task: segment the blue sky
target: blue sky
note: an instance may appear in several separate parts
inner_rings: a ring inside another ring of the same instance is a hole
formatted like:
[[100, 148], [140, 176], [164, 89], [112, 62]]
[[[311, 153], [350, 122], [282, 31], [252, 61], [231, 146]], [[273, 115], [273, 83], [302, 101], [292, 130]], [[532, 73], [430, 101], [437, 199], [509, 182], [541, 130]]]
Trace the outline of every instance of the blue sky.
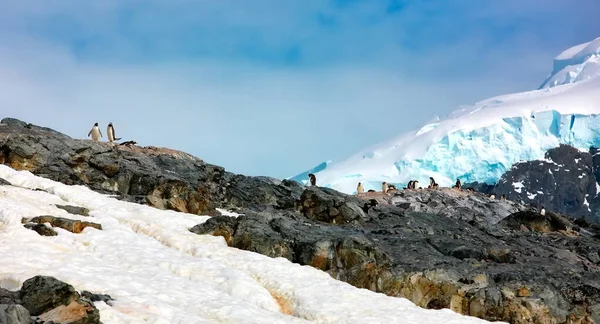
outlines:
[[491, 96], [537, 88], [552, 69], [552, 58], [568, 47], [600, 37], [600, 1], [592, 0], [462, 0], [458, 1], [344, 0], [306, 0], [300, 1], [260, 0], [245, 1], [223, 0], [105, 0], [101, 1], [59, 0], [53, 1], [7, 0], [0, 2], [0, 104], [5, 115], [56, 129], [82, 139], [96, 120], [104, 127], [110, 120], [115, 124], [117, 136], [138, 141], [140, 145], [164, 146], [183, 150], [231, 171], [250, 175], [293, 176], [327, 159], [341, 159], [360, 149], [421, 125], [437, 114], [442, 117], [462, 104], [469, 104]]

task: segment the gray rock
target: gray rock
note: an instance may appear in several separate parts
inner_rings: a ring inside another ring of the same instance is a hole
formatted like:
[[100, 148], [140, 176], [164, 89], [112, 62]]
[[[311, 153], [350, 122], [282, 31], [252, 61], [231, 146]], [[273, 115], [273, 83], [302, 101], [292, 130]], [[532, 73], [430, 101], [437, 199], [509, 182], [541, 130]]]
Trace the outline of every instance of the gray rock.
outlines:
[[295, 181], [277, 179], [266, 177], [248, 177], [227, 172], [221, 167], [209, 164], [194, 156], [167, 148], [130, 146], [113, 146], [108, 143], [74, 139], [51, 129], [33, 125], [11, 118], [5, 118], [0, 123], [0, 145], [4, 148], [0, 153], [0, 161], [16, 169], [25, 169], [36, 175], [48, 178], [69, 185], [84, 185], [98, 192], [115, 195], [119, 199], [139, 203], [148, 204], [157, 208], [173, 210], [197, 214], [218, 215], [216, 208], [247, 208], [258, 211], [268, 206], [276, 208], [292, 208], [304, 188]]
[[53, 229], [43, 224], [33, 223], [28, 223], [23, 225], [25, 228], [30, 229], [36, 232], [40, 235], [45, 236], [58, 236], [57, 232]]
[[0, 178], [0, 185], [4, 185], [11, 186], [12, 184], [6, 180], [2, 178]]
[[40, 315], [57, 307], [63, 305], [65, 306], [78, 299], [80, 296], [71, 285], [67, 284], [52, 277], [44, 276], [36, 276], [29, 279], [24, 282], [20, 291], [20, 298], [23, 306], [34, 316]]
[[0, 304], [0, 324], [30, 324], [31, 322], [30, 314], [26, 308], [20, 305], [13, 304], [9, 305], [5, 304]]
[[85, 216], [89, 216], [89, 209], [83, 207], [67, 205], [58, 205], [57, 203], [56, 207], [64, 210], [71, 214]]
[[99, 230], [103, 230], [101, 224], [96, 223], [70, 219], [48, 215], [44, 215], [31, 218], [23, 218], [21, 223], [31, 223], [40, 224], [47, 223], [54, 227], [58, 227], [64, 229], [68, 231], [76, 234], [80, 233], [87, 227], [91, 227]]
[[596, 264], [600, 263], [600, 254], [599, 256], [598, 252], [589, 252], [587, 256], [590, 261]]

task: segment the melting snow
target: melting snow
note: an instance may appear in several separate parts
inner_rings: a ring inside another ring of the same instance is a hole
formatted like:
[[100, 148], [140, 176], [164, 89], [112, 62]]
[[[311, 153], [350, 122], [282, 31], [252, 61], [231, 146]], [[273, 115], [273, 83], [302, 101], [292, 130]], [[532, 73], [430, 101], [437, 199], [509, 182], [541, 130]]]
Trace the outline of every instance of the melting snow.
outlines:
[[[270, 258], [259, 254], [228, 247], [222, 237], [193, 234], [187, 230], [197, 224], [206, 221], [209, 217], [162, 210], [117, 200], [80, 186], [69, 186], [0, 165], [0, 176], [18, 187], [0, 186], [0, 286], [14, 290], [19, 288], [24, 280], [36, 275], [50, 275], [73, 285], [77, 289], [112, 295], [115, 300], [112, 307], [100, 301], [96, 303], [104, 323], [282, 323], [485, 323], [479, 319], [460, 315], [448, 310], [427, 310], [418, 307], [406, 299], [391, 297], [364, 289], [359, 289], [330, 277], [327, 273], [310, 267], [294, 264], [283, 258]], [[103, 230], [87, 228], [81, 234], [73, 234], [57, 228], [58, 236], [45, 237], [23, 227], [21, 218], [47, 214], [65, 216], [65, 212], [52, 204], [72, 204], [90, 209], [90, 217], [67, 215], [73, 219], [85, 219], [102, 224]], [[41, 188], [48, 192], [28, 190], [32, 188]], [[282, 308], [290, 311], [290, 315], [282, 313]]]

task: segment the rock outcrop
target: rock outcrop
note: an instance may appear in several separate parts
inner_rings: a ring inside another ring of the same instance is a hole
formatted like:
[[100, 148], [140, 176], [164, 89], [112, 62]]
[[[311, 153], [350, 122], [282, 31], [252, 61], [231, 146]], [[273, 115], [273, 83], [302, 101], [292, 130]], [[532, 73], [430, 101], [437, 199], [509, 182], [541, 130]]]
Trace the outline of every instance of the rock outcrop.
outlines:
[[10, 118], [4, 118], [0, 123], [0, 162], [18, 170], [28, 170], [34, 174], [67, 184], [76, 185], [85, 185], [96, 191], [115, 195], [119, 198], [129, 201], [148, 204], [155, 207], [197, 214], [217, 215], [216, 207], [258, 209], [268, 206], [279, 208], [292, 207], [302, 192], [302, 186], [296, 182], [265, 177], [248, 177], [227, 172], [221, 167], [209, 164], [189, 154], [164, 148], [115, 145], [109, 143], [75, 139], [49, 128], [41, 127]]
[[[98, 309], [94, 306], [93, 301], [84, 295], [80, 295], [71, 285], [47, 276], [36, 276], [25, 281], [19, 291], [13, 292], [0, 287], [0, 324], [9, 324], [51, 323], [58, 324], [100, 324], [100, 317]], [[94, 295], [86, 292], [90, 296]]]
[[600, 180], [600, 156], [596, 155], [598, 150], [593, 148], [588, 152], [583, 152], [567, 145], [562, 145], [548, 151], [545, 155], [545, 160], [522, 162], [516, 164], [500, 178], [494, 189], [497, 196], [505, 195], [508, 199], [534, 205], [539, 208], [543, 206], [547, 209], [576, 217], [581, 217], [596, 222], [600, 222], [600, 188], [597, 184]]
[[451, 189], [431, 190], [402, 190], [391, 194], [369, 193], [358, 198], [324, 188], [311, 187], [304, 191], [295, 209], [280, 210], [270, 209], [259, 212], [250, 212], [236, 218], [221, 216], [212, 218], [192, 228], [193, 233], [223, 236], [228, 245], [274, 257], [283, 257], [293, 262], [321, 269], [333, 277], [359, 287], [391, 295], [404, 297], [425, 308], [449, 308], [457, 312], [490, 320], [500, 320], [512, 323], [589, 323], [600, 320], [600, 256], [600, 227], [551, 212], [541, 215], [537, 210], [514, 202], [493, 200], [482, 194]]

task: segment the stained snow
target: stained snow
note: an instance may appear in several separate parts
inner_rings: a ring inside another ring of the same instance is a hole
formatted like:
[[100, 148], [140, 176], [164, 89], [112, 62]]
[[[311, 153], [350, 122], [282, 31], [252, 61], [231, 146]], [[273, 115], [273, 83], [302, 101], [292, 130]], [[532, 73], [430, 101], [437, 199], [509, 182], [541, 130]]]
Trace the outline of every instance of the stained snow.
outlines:
[[[77, 289], [112, 295], [115, 300], [112, 307], [100, 301], [96, 303], [104, 323], [300, 323], [485, 323], [479, 319], [460, 315], [448, 310], [427, 310], [418, 307], [406, 299], [391, 297], [364, 289], [359, 289], [330, 277], [327, 273], [310, 267], [294, 264], [283, 258], [270, 258], [259, 254], [228, 247], [222, 237], [193, 234], [187, 230], [196, 224], [206, 221], [209, 217], [156, 209], [151, 207], [122, 201], [94, 192], [82, 186], [69, 186], [35, 176], [25, 171], [17, 171], [0, 164], [0, 176], [18, 187], [0, 186], [0, 287], [17, 290], [24, 280], [36, 275], [50, 275], [73, 285]], [[57, 228], [58, 236], [45, 237], [23, 227], [21, 218], [46, 214], [99, 222], [104, 230], [87, 229], [79, 234], [73, 234]], [[70, 215], [52, 204], [70, 204], [90, 208], [90, 217]], [[290, 310], [291, 315], [283, 314], [280, 305]], [[34, 188], [43, 189], [48, 192], [28, 190]]]
[[[600, 145], [600, 78], [595, 74], [586, 74], [585, 79], [577, 78], [551, 88], [498, 96], [467, 106], [462, 106], [446, 118], [365, 149], [343, 160], [328, 163], [316, 173], [318, 184], [348, 193], [353, 193], [358, 182], [368, 183], [364, 190], [378, 189], [385, 176], [389, 178], [386, 182], [405, 185], [411, 179], [426, 181], [432, 175], [441, 186], [451, 186], [460, 176], [462, 183], [475, 181], [494, 183], [517, 161], [543, 160], [546, 151], [563, 143], [571, 145], [581, 150]], [[572, 51], [573, 55], [559, 55], [561, 64], [573, 64], [578, 66], [596, 53], [598, 39]], [[291, 178], [302, 182], [306, 181], [306, 172]], [[370, 159], [362, 158], [370, 152], [376, 152], [377, 156]], [[349, 174], [361, 174], [359, 178], [344, 178]]]

